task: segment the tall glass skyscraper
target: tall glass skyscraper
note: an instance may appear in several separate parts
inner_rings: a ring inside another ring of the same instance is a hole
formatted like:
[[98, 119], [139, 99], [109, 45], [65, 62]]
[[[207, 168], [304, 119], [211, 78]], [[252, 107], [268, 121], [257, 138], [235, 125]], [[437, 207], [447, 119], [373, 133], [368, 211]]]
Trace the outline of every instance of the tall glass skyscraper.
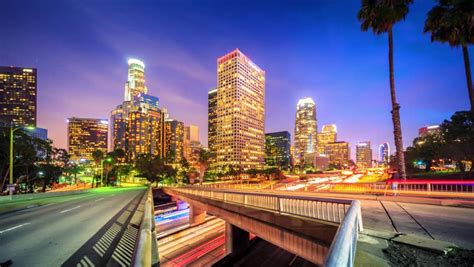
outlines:
[[301, 164], [307, 154], [316, 152], [317, 148], [317, 131], [316, 108], [315, 103], [312, 98], [309, 97], [298, 100], [297, 107], [295, 123], [295, 158], [296, 164]]
[[128, 62], [128, 79], [125, 84], [125, 88], [124, 101], [132, 101], [134, 97], [135, 97], [141, 94], [147, 94], [147, 88], [145, 85], [145, 67], [144, 63], [140, 60], [136, 59], [129, 59]]
[[102, 150], [105, 154], [107, 151], [108, 121], [104, 119], [78, 118], [74, 117], [68, 119], [68, 152], [71, 156], [71, 160], [79, 160], [84, 159], [92, 161], [93, 160], [92, 153], [97, 150]]
[[371, 144], [368, 140], [364, 142], [360, 142], [360, 143], [356, 145], [356, 161], [357, 167], [363, 169], [372, 167], [372, 153]]
[[217, 61], [217, 118], [216, 127], [217, 131], [215, 143], [216, 158], [215, 167], [222, 167], [232, 165], [241, 168], [242, 170], [253, 169], [260, 169], [264, 167], [265, 142], [265, 72], [261, 69], [240, 51], [237, 49], [221, 57]]
[[384, 165], [388, 165], [389, 161], [390, 152], [390, 148], [389, 143], [385, 142], [387, 143], [380, 144], [379, 147], [379, 162], [383, 164]]
[[290, 163], [291, 155], [290, 151], [291, 143], [291, 134], [287, 131], [280, 132], [268, 133], [265, 136], [266, 141], [265, 144], [265, 164], [268, 166], [274, 166], [286, 169], [290, 167]]

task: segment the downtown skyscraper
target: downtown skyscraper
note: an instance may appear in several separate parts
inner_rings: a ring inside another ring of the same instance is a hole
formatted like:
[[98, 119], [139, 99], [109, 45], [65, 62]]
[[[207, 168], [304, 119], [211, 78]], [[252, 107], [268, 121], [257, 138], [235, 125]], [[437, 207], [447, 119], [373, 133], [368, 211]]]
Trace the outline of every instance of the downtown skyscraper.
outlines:
[[[111, 141], [109, 146], [111, 150], [120, 149], [125, 150], [127, 161], [135, 161], [140, 154], [149, 154], [163, 158], [168, 154], [170, 149], [175, 150], [173, 155], [179, 154], [174, 158], [178, 159], [182, 158], [182, 142], [178, 142], [178, 147], [172, 142], [166, 142], [170, 140], [182, 140], [182, 136], [176, 136], [168, 138], [166, 136], [174, 133], [171, 131], [166, 131], [165, 123], [168, 118], [167, 109], [159, 107], [159, 98], [148, 94], [148, 90], [145, 81], [145, 66], [142, 61], [135, 59], [128, 60], [128, 77], [125, 83], [124, 100], [121, 105], [118, 105], [111, 113], [110, 125]], [[181, 130], [176, 133], [182, 135], [184, 130]]]
[[368, 140], [364, 142], [360, 142], [360, 143], [356, 145], [356, 163], [357, 167], [363, 169], [372, 167], [372, 153], [371, 144]]
[[37, 122], [37, 71], [33, 68], [11, 67], [0, 67], [0, 122], [10, 125], [27, 126], [36, 126]]
[[87, 160], [92, 161], [93, 157], [92, 155], [94, 151], [99, 150], [106, 154], [107, 150], [108, 128], [108, 119], [79, 118], [73, 117], [68, 119], [67, 132], [67, 141], [68, 139], [67, 148], [68, 152], [71, 156], [71, 160]]
[[317, 149], [317, 131], [316, 108], [315, 103], [312, 98], [309, 97], [298, 100], [297, 107], [295, 123], [295, 144], [294, 142], [295, 150], [295, 163], [300, 165], [304, 163], [304, 159], [308, 154], [315, 153]]
[[384, 165], [388, 165], [388, 164], [390, 160], [390, 148], [389, 143], [385, 142], [385, 143], [379, 145], [379, 163], [383, 164]]
[[264, 167], [265, 145], [265, 72], [240, 51], [236, 49], [217, 60], [216, 125], [216, 132], [215, 136], [210, 136], [216, 140], [210, 140], [209, 146], [216, 155], [216, 161], [212, 164], [218, 168], [223, 168], [230, 165], [243, 170], [252, 169], [261, 169]]
[[335, 124], [331, 124], [327, 125], [323, 125], [322, 130], [322, 131], [317, 134], [318, 143], [317, 144], [317, 149], [319, 154], [325, 154], [325, 147], [328, 143], [332, 143], [337, 141], [337, 128]]

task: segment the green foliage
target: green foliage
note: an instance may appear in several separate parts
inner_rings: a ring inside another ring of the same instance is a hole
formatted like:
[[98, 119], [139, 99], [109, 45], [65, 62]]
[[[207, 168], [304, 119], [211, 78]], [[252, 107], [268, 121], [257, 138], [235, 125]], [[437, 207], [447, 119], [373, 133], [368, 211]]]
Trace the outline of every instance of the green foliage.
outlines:
[[[474, 162], [474, 121], [473, 117], [469, 111], [456, 112], [449, 120], [446, 120], [441, 124], [439, 133], [431, 134], [425, 136], [421, 138], [415, 138], [412, 146], [407, 148], [406, 154], [407, 160], [407, 167], [414, 171], [413, 163], [419, 161], [423, 162], [426, 167], [426, 171], [429, 171], [433, 161], [439, 159], [447, 159], [456, 161], [460, 164], [464, 161], [469, 161]], [[464, 168], [461, 164], [460, 169], [464, 172]]]
[[409, 11], [409, 5], [413, 3], [413, 0], [394, 0], [390, 1], [382, 0], [362, 0], [361, 8], [357, 16], [361, 24], [361, 28], [364, 32], [370, 29], [377, 35], [387, 32], [392, 28], [394, 24], [402, 20], [404, 20]]
[[164, 181], [167, 179], [176, 179], [177, 171], [171, 166], [166, 164], [164, 160], [159, 157], [154, 156], [150, 154], [142, 154], [137, 157], [137, 159], [135, 163], [135, 167], [141, 176], [146, 178], [149, 182], [153, 183], [154, 182], [158, 183]]

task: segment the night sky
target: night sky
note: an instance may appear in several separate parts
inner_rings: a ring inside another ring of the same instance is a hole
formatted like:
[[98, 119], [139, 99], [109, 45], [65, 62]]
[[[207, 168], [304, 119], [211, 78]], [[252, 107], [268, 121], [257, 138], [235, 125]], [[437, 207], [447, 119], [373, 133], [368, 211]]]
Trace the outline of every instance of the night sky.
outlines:
[[[393, 150], [393, 145], [388, 76], [387, 35], [376, 36], [369, 32], [362, 32], [356, 16], [361, 2], [356, 0], [336, 1], [192, 1], [84, 0], [38, 1], [8, 0], [0, 4], [0, 65], [38, 68], [38, 126], [47, 128], [56, 146], [66, 147], [66, 119], [73, 116], [80, 117], [108, 118], [112, 109], [122, 101], [127, 73], [127, 59], [131, 57], [142, 59], [146, 65], [146, 76], [149, 93], [160, 97], [161, 105], [168, 108], [171, 117], [200, 127], [201, 141], [207, 145], [207, 91], [216, 86], [216, 59], [237, 47], [266, 72], [266, 132], [288, 130], [293, 136], [296, 105], [299, 98], [310, 96], [316, 101], [318, 125], [334, 123], [338, 126], [338, 139], [351, 142], [353, 152], [358, 141], [372, 140], [375, 159], [379, 143], [389, 141]], [[405, 146], [410, 145], [419, 127], [439, 123], [456, 111], [468, 109], [468, 98], [461, 50], [444, 44], [431, 43], [429, 35], [422, 33], [426, 14], [435, 2], [430, 0], [415, 1], [406, 20], [396, 25], [394, 32], [396, 86], [400, 103]]]

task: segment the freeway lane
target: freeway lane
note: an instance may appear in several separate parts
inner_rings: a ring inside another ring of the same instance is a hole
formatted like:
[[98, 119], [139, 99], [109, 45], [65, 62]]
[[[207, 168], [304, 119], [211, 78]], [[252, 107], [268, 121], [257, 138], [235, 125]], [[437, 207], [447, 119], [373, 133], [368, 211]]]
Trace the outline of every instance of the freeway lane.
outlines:
[[64, 202], [51, 204], [29, 210], [21, 211], [0, 216], [0, 263], [9, 260], [13, 261], [13, 266], [59, 266], [72, 255], [107, 222], [136, 196], [144, 192], [144, 188], [118, 189], [105, 189], [71, 196], [70, 200]]

